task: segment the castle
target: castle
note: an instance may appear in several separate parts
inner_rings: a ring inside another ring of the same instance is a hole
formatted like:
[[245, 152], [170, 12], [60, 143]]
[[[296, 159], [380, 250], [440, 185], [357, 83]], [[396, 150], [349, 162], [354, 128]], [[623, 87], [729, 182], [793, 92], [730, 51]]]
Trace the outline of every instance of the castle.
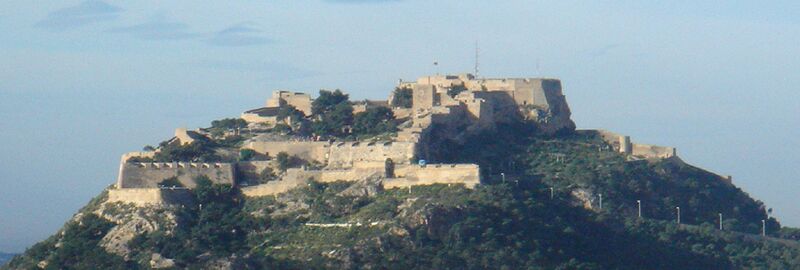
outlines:
[[[429, 133], [434, 126], [457, 127], [468, 132], [493, 128], [499, 123], [520, 120], [532, 122], [541, 133], [552, 134], [576, 129], [559, 79], [545, 78], [501, 78], [495, 79], [477, 78], [471, 74], [423, 76], [412, 82], [400, 81], [396, 89], [386, 101], [353, 102], [354, 114], [372, 107], [387, 107], [401, 123], [395, 137], [365, 141], [324, 141], [306, 138], [276, 139], [269, 134], [258, 134], [259, 127], [273, 127], [289, 120], [280, 118], [280, 110], [290, 105], [307, 116], [313, 116], [312, 107], [313, 99], [309, 94], [276, 90], [263, 107], [246, 111], [239, 117], [247, 122], [252, 136], [244, 142], [241, 148], [251, 150], [261, 156], [272, 157], [282, 152], [318, 166], [287, 169], [274, 180], [254, 185], [249, 184], [264, 170], [275, 165], [269, 160], [220, 163], [167, 162], [147, 162], [160, 150], [128, 153], [122, 156], [116, 185], [109, 193], [109, 201], [129, 202], [141, 205], [168, 203], [185, 195], [185, 190], [195, 187], [194, 178], [205, 176], [214, 183], [238, 185], [246, 196], [266, 196], [279, 194], [304, 184], [307, 179], [320, 182], [355, 181], [372, 178], [381, 180], [382, 187], [388, 189], [434, 184], [457, 184], [472, 188], [481, 182], [480, 167], [475, 164], [426, 164]], [[616, 150], [632, 159], [662, 159], [676, 156], [675, 148], [631, 143], [630, 137], [599, 130], [601, 137]], [[204, 136], [203, 130], [191, 131], [180, 128], [169, 142], [190, 144]], [[162, 180], [174, 177], [181, 187], [162, 186]]]

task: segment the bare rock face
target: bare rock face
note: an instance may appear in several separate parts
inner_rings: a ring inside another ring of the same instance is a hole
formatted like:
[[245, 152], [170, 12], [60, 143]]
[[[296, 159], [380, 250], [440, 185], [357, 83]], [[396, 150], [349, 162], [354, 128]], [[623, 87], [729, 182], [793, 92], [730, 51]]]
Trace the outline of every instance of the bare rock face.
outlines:
[[164, 258], [161, 254], [157, 253], [153, 253], [151, 257], [151, 259], [149, 263], [151, 268], [155, 269], [159, 269], [170, 268], [175, 267], [175, 263], [173, 259]]
[[382, 178], [375, 176], [356, 182], [349, 187], [338, 194], [339, 196], [360, 197], [370, 197], [375, 196], [383, 190], [382, 185]]
[[577, 128], [575, 124], [571, 119], [571, 112], [565, 98], [555, 98], [554, 103], [546, 108], [528, 107], [522, 109], [525, 118], [535, 122], [540, 131], [544, 134], [554, 134], [563, 131], [573, 131]]
[[576, 189], [571, 192], [572, 197], [576, 199], [575, 203], [576, 203], [584, 208], [588, 210], [590, 210], [594, 209], [593, 204], [594, 206], [594, 197], [593, 193], [588, 190], [584, 189]]
[[118, 203], [106, 204], [101, 205], [94, 213], [116, 224], [101, 240], [100, 244], [107, 252], [121, 256], [126, 260], [130, 260], [130, 251], [128, 244], [132, 239], [139, 235], [149, 233], [164, 228], [168, 233], [178, 225], [174, 213], [167, 209], [159, 206], [145, 207], [135, 207], [128, 205]]

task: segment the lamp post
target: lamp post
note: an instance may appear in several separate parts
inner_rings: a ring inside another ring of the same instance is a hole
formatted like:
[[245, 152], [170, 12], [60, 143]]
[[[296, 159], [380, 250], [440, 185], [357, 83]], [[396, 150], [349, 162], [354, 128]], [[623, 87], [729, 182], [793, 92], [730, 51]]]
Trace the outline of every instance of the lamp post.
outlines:
[[680, 207], [676, 207], [677, 213], [677, 224], [680, 224], [681, 223], [680, 218]]
[[505, 174], [504, 173], [500, 173], [500, 174], [502, 178], [502, 182], [505, 183]]
[[603, 207], [602, 194], [599, 194], [599, 208], [601, 211]]
[[637, 201], [638, 214], [638, 218], [640, 218], [640, 220], [642, 216], [641, 207], [641, 200], [637, 200], [636, 203]]
[[722, 213], [719, 213], [719, 230], [723, 230], [723, 224]]
[[762, 219], [761, 221], [762, 223], [762, 236], [765, 236], [766, 235], [765, 220]]
[[554, 187], [550, 187], [550, 195], [551, 201], [554, 197]]

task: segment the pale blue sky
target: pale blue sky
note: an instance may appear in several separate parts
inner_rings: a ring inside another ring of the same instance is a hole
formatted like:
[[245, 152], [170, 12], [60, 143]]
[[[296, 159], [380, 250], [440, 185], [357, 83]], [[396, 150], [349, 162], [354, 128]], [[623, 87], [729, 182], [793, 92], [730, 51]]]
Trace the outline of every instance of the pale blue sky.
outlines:
[[412, 79], [431, 72], [471, 72], [476, 39], [480, 43], [482, 76], [548, 76], [561, 78], [578, 128], [604, 128], [631, 135], [634, 141], [678, 147], [679, 156], [694, 164], [733, 177], [735, 184], [769, 205], [784, 224], [800, 226], [800, 206], [797, 202], [800, 143], [800, 27], [800, 4], [795, 1], [756, 2], [731, 4], [727, 1], [649, 3], [654, 1], [484, 1], [371, 1], [367, 0], [229, 1], [205, 5], [194, 1], [35, 1], [5, 0], [0, 5], [0, 147], [0, 251], [17, 252], [55, 232], [77, 209], [115, 180], [120, 154], [169, 138], [175, 127], [199, 127], [219, 118], [237, 116], [241, 111], [261, 105], [272, 89], [285, 88], [314, 93], [320, 88], [342, 88], [356, 98], [384, 99], [399, 78]]

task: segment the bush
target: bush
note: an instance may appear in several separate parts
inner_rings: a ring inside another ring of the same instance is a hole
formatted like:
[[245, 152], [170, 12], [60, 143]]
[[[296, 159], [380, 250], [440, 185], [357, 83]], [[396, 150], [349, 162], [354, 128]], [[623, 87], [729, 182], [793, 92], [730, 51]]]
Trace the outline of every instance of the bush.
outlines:
[[245, 149], [240, 149], [239, 154], [239, 160], [242, 161], [249, 161], [253, 159], [256, 155], [257, 154], [255, 150], [251, 149], [243, 148]]
[[413, 104], [413, 93], [412, 89], [405, 87], [402, 88], [396, 87], [393, 93], [393, 98], [391, 102], [391, 106], [396, 107], [407, 108], [411, 108]]
[[277, 178], [277, 176], [272, 168], [268, 167], [266, 167], [259, 173], [259, 177], [261, 181], [261, 183], [264, 183], [278, 179]]
[[388, 132], [395, 132], [397, 129], [397, 124], [395, 120], [393, 112], [389, 109], [384, 107], [376, 107], [372, 108], [368, 108], [366, 111], [356, 114], [354, 118], [352, 131], [355, 136], [363, 136], [376, 135]]
[[247, 127], [247, 122], [244, 120], [240, 118], [227, 118], [219, 120], [215, 120], [211, 122], [212, 128], [217, 129], [238, 129]]
[[353, 109], [351, 104], [348, 99], [348, 95], [344, 94], [339, 90], [333, 92], [324, 90], [320, 90], [320, 95], [312, 104], [312, 110], [315, 116], [315, 120], [311, 123], [311, 128], [316, 135], [341, 137], [347, 135], [346, 128], [353, 123]]
[[183, 187], [182, 183], [176, 178], [178, 177], [171, 177], [163, 180], [158, 184], [159, 186], [168, 187]]

